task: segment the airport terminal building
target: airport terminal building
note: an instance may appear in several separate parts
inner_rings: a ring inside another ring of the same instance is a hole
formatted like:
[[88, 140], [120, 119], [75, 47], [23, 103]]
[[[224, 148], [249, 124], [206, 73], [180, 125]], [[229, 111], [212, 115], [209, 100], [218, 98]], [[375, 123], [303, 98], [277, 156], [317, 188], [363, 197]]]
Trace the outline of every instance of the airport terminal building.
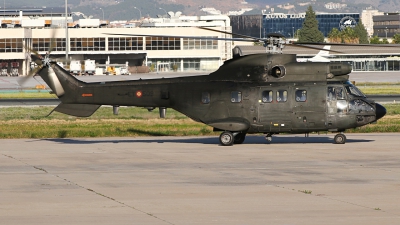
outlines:
[[221, 15], [213, 16], [182, 16], [178, 13], [169, 12], [169, 18], [148, 18], [132, 23], [112, 26], [97, 19], [80, 19], [73, 24], [72, 18], [73, 14], [69, 10], [66, 17], [64, 7], [48, 9], [10, 9], [0, 13], [5, 15], [1, 19], [2, 27], [0, 37], [0, 63], [1, 71], [10, 74], [17, 69], [19, 75], [25, 75], [30, 72], [31, 64], [29, 55], [31, 54], [24, 45], [43, 55], [51, 48], [53, 38], [54, 42], [51, 54], [52, 58], [64, 59], [67, 53], [69, 60], [95, 60], [97, 64], [128, 64], [132, 66], [147, 66], [153, 70], [159, 72], [176, 70], [177, 71], [210, 71], [215, 70], [226, 60], [232, 57], [231, 48], [231, 42], [204, 39], [157, 37], [151, 35], [175, 35], [202, 37], [231, 37], [229, 35], [201, 29], [197, 27], [206, 27], [223, 31], [231, 32], [229, 17]]

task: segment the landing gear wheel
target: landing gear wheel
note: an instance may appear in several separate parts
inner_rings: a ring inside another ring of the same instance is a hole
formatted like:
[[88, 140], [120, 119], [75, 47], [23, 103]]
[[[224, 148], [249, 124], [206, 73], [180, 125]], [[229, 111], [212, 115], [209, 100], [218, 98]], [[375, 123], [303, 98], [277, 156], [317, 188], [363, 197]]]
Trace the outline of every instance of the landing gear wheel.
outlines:
[[226, 132], [222, 132], [219, 139], [222, 146], [229, 146], [233, 145], [234, 141], [234, 137], [232, 133], [228, 131], [224, 131]]
[[246, 133], [238, 133], [234, 138], [234, 144], [242, 144], [244, 142], [246, 135]]
[[271, 143], [272, 141], [272, 134], [268, 133], [265, 137], [265, 138], [267, 142], [267, 143]]
[[346, 140], [346, 136], [345, 135], [340, 133], [341, 134], [336, 134], [334, 138], [334, 143], [337, 144], [345, 144]]

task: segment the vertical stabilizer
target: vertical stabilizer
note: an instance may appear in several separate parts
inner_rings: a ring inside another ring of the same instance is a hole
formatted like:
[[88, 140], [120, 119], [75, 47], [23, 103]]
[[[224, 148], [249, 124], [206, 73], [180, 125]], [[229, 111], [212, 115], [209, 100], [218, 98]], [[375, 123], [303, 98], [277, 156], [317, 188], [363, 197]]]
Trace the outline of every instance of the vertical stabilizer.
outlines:
[[57, 63], [53, 62], [48, 63], [49, 66], [45, 66], [38, 73], [51, 89], [63, 102], [63, 98], [70, 98], [74, 96], [74, 94], [78, 88], [84, 86], [86, 83], [79, 80], [69, 74], [69, 72], [60, 67]]

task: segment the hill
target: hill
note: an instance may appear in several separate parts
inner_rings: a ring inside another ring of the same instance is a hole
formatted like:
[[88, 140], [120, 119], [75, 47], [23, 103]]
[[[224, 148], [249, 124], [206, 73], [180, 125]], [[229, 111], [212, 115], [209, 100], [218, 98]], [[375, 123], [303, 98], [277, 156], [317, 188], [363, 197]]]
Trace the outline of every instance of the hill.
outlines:
[[[400, 0], [305, 0], [213, 0], [204, 0], [200, 1], [194, 0], [120, 0], [113, 1], [109, 0], [68, 0], [68, 4], [72, 11], [77, 12], [81, 12], [87, 15], [92, 15], [98, 18], [102, 18], [104, 12], [105, 19], [110, 20], [121, 20], [138, 19], [140, 14], [143, 16], [155, 17], [158, 15], [165, 14], [164, 10], [167, 11], [181, 11], [186, 15], [205, 15], [205, 12], [199, 10], [202, 8], [215, 8], [223, 13], [230, 11], [237, 11], [243, 8], [253, 8], [254, 10], [245, 14], [260, 14], [262, 9], [266, 9], [266, 5], [274, 8], [274, 12], [291, 13], [300, 13], [305, 12], [308, 5], [312, 5], [315, 11], [335, 13], [342, 12], [360, 12], [364, 9], [370, 7], [385, 12], [393, 12], [400, 11]], [[66, 0], [38, 0], [32, 1], [20, 0], [4, 1], [6, 8], [39, 7], [57, 7], [64, 6]], [[330, 2], [344, 4], [344, 7], [335, 9], [327, 9], [324, 5]], [[0, 3], [1, 8], [3, 8], [2, 4]]]

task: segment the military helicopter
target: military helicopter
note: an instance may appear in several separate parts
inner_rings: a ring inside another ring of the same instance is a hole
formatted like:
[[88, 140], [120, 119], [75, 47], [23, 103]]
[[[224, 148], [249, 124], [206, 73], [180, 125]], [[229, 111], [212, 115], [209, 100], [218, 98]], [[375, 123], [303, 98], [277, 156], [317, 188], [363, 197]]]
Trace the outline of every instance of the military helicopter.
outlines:
[[[345, 63], [323, 62], [297, 62], [295, 54], [282, 54], [282, 49], [288, 42], [279, 34], [270, 34], [267, 38], [262, 39], [241, 35], [241, 38], [211, 38], [219, 40], [250, 41], [262, 42], [267, 49], [267, 53], [242, 56], [235, 53], [233, 59], [227, 61], [216, 71], [206, 75], [185, 77], [124, 81], [86, 83], [77, 79], [50, 58], [51, 49], [44, 57], [33, 50], [32, 60], [38, 65], [30, 74], [39, 74], [61, 101], [53, 111], [80, 117], [89, 117], [102, 105], [114, 105], [114, 110], [121, 106], [134, 106], [152, 109], [159, 108], [161, 117], [165, 117], [166, 109], [171, 108], [178, 111], [194, 120], [208, 125], [221, 132], [219, 139], [221, 146], [227, 146], [243, 143], [247, 134], [264, 133], [268, 142], [272, 141], [272, 135], [282, 133], [306, 134], [325, 131], [337, 133], [334, 138], [334, 143], [343, 145], [346, 141], [345, 130], [362, 126], [375, 122], [386, 114], [386, 109], [381, 105], [369, 99], [354, 85], [349, 80], [349, 74], [352, 69], [351, 65]], [[151, 36], [151, 35], [130, 35], [134, 36]], [[171, 37], [188, 37], [186, 36], [167, 36]], [[162, 35], [153, 35], [159, 37], [166, 37]]]

